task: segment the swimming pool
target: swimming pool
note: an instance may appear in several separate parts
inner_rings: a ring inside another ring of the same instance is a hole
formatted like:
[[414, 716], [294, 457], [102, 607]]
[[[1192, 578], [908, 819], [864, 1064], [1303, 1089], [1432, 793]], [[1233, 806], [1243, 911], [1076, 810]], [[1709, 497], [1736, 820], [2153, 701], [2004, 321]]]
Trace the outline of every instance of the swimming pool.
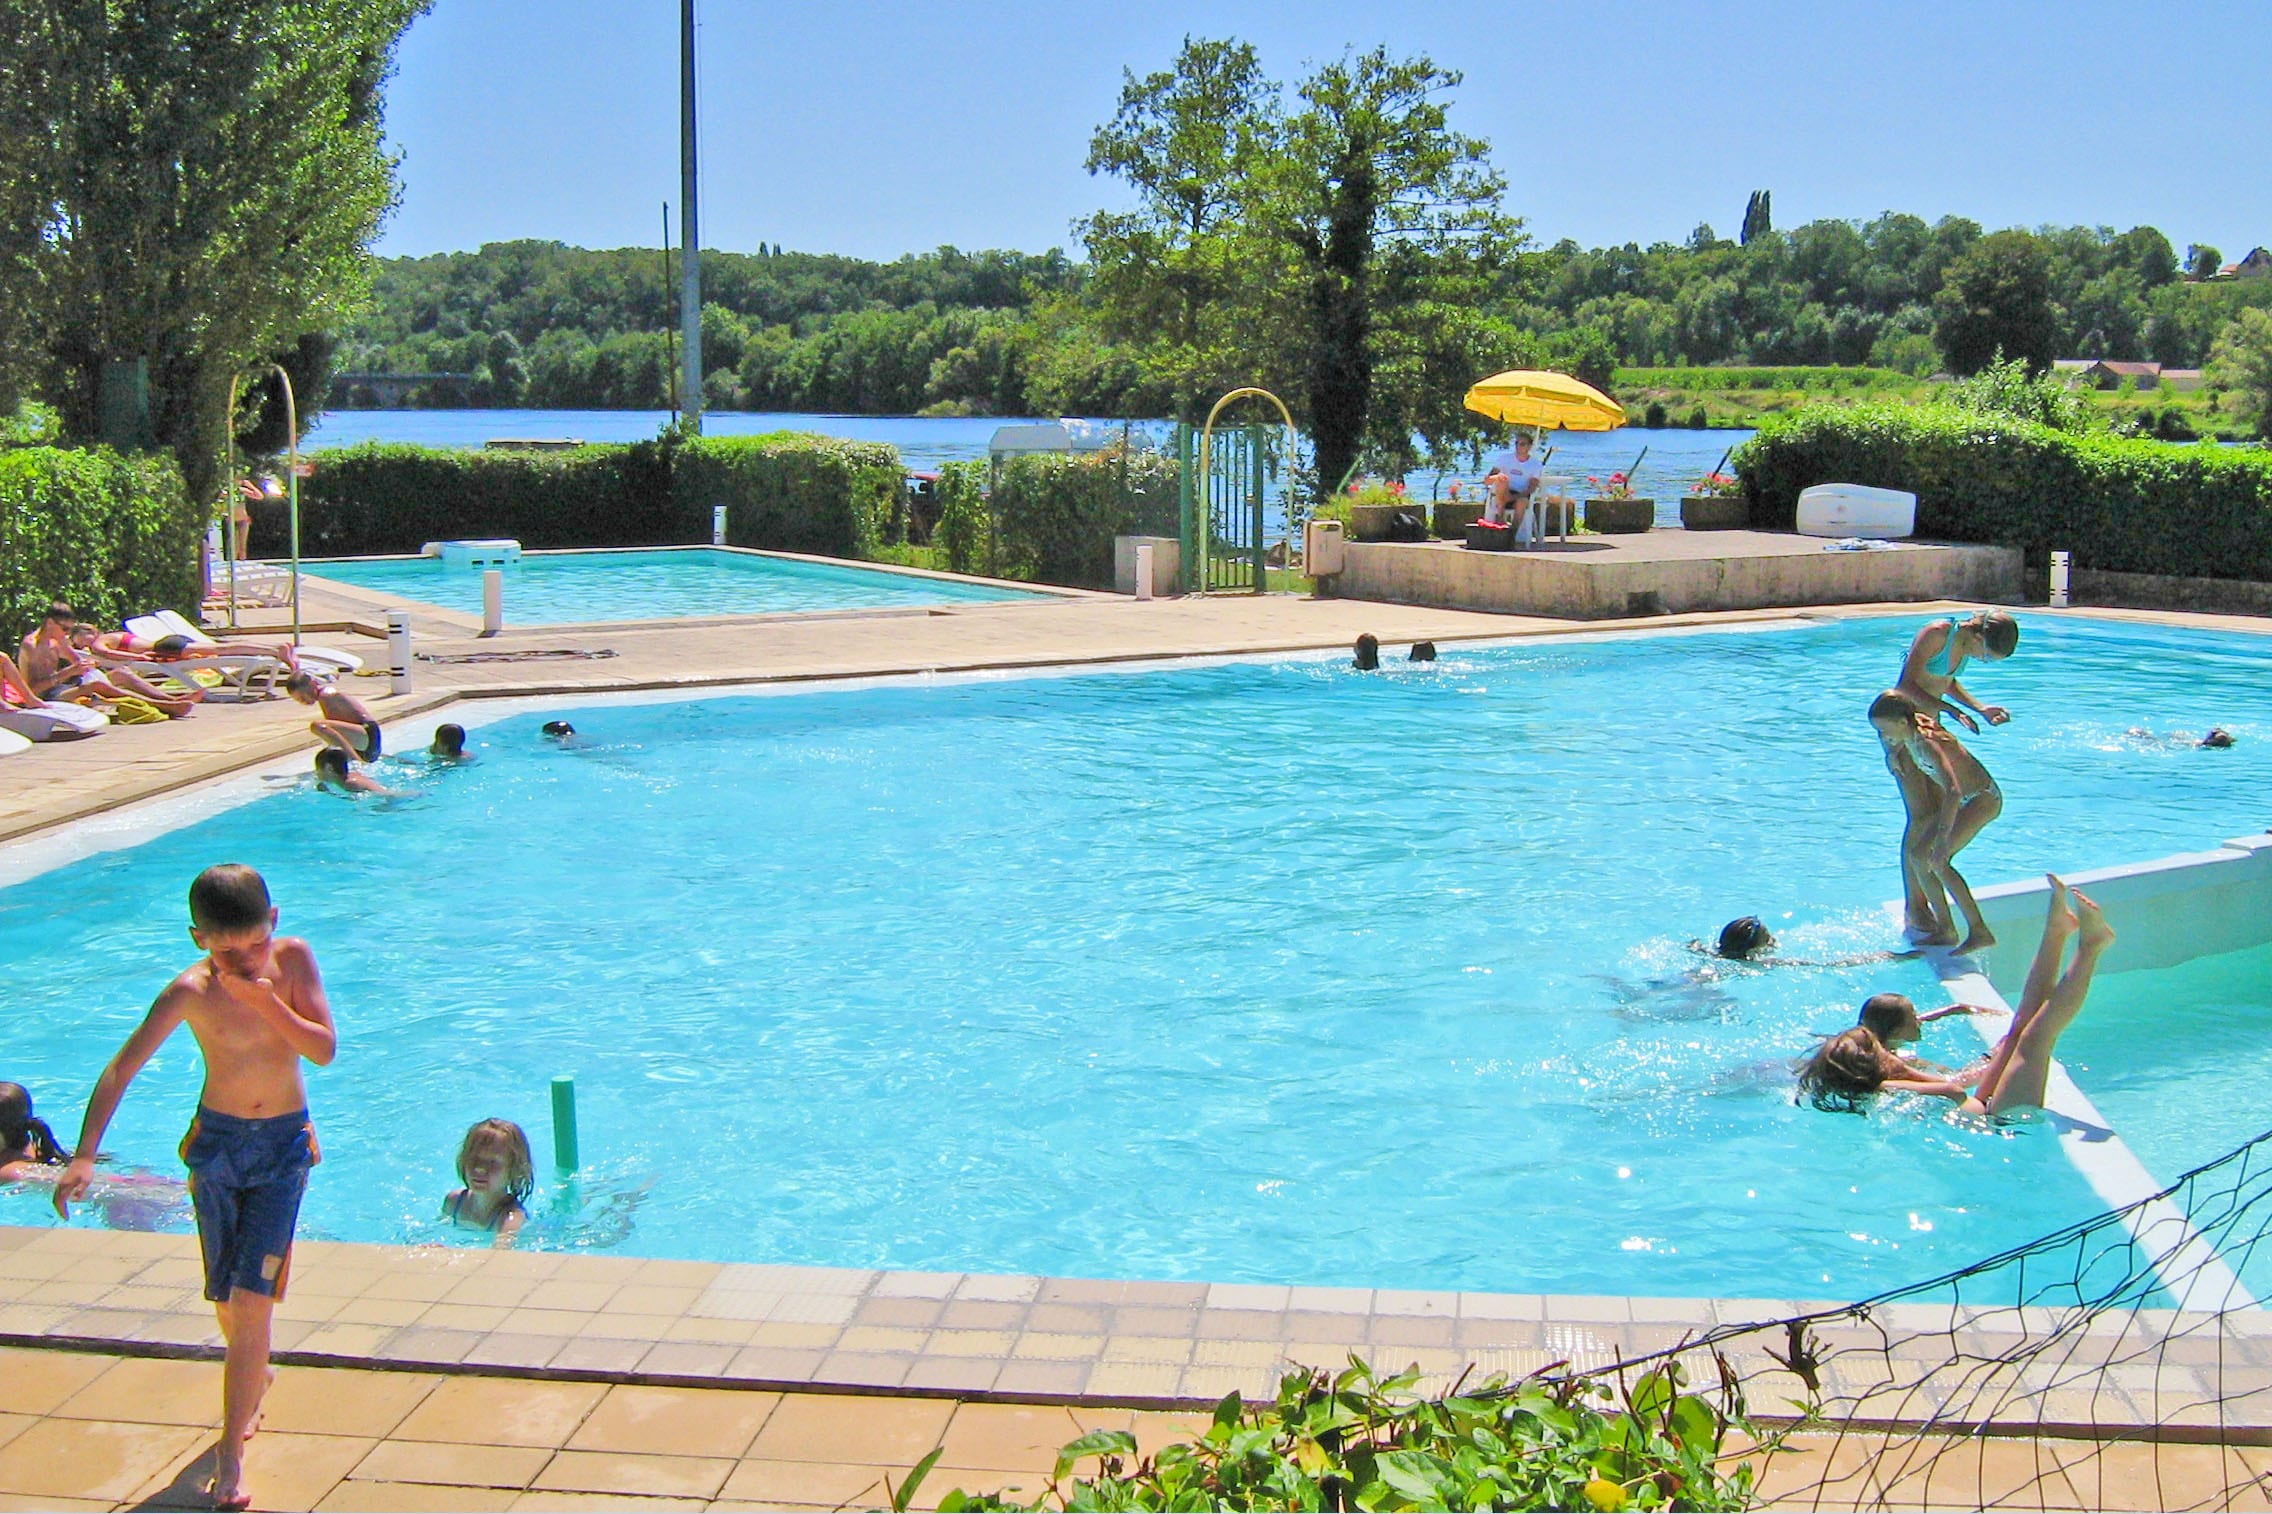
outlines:
[[[307, 1231], [363, 1241], [429, 1239], [461, 1130], [492, 1113], [520, 1120], [544, 1147], [548, 1079], [577, 1076], [588, 1170], [576, 1196], [639, 1194], [625, 1248], [640, 1254], [857, 1266], [1545, 1292], [1846, 1298], [1925, 1278], [2100, 1210], [2046, 1129], [1973, 1130], [1935, 1104], [1842, 1118], [1793, 1107], [1781, 1067], [1881, 987], [1940, 1002], [1922, 963], [1699, 976], [1684, 943], [1740, 912], [1766, 915], [1793, 955], [1828, 959], [1890, 943], [1898, 805], [1860, 711], [1897, 666], [1914, 620], [1770, 630], [1503, 645], [1358, 676], [1338, 657], [526, 710], [475, 731], [479, 764], [425, 775], [390, 759], [391, 777], [423, 793], [394, 807], [285, 790], [0, 890], [0, 947], [13, 967], [0, 1067], [69, 1119], [102, 1061], [185, 954], [181, 894], [199, 866], [233, 858], [268, 872], [289, 929], [316, 943], [344, 1029], [339, 1063], [313, 1078], [328, 1159], [307, 1203]], [[2272, 704], [2256, 639], [2029, 618], [2019, 656], [1972, 681], [2016, 718], [1977, 744], [2007, 790], [2008, 812], [1967, 856], [1976, 881], [2172, 852], [2254, 823], [2272, 764]], [[177, 1040], [143, 1076], [107, 1143], [123, 1160], [167, 1170], [194, 1091], [195, 1053]], [[2215, 722], [2240, 735], [2234, 750], [2186, 755], [2123, 733], [2197, 731]], [[1951, 1022], [1924, 1049], [1958, 1062], [1977, 1042]], [[0, 1222], [37, 1223], [38, 1197], [0, 1194]], [[560, 749], [535, 730], [566, 709], [584, 738]], [[550, 1243], [609, 1242], [607, 1228], [561, 1224]]]
[[[983, 583], [710, 548], [546, 553], [528, 554], [504, 571], [504, 615], [508, 626], [967, 604], [1040, 599], [1049, 596]], [[317, 560], [305, 570], [321, 577], [478, 616], [482, 613], [482, 572], [478, 568], [445, 565], [438, 557]]]

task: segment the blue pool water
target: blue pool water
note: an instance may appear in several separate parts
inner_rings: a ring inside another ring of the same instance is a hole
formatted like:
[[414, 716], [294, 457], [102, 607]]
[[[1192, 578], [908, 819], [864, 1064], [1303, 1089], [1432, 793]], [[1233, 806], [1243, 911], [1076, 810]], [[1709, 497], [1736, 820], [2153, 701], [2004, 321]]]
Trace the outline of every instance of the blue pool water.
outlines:
[[[649, 551], [529, 554], [504, 571], [504, 614], [507, 625], [555, 624], [1012, 601], [1041, 597], [988, 584], [700, 548]], [[482, 612], [482, 572], [478, 568], [445, 565], [438, 557], [318, 561], [307, 570], [322, 577], [479, 616]]]
[[[0, 1065], [67, 1126], [97, 1069], [188, 951], [180, 901], [194, 871], [218, 859], [256, 863], [323, 962], [344, 1036], [338, 1062], [311, 1079], [327, 1157], [307, 1203], [307, 1230], [346, 1239], [429, 1239], [462, 1129], [492, 1113], [521, 1121], [544, 1146], [549, 1078], [577, 1076], [589, 1172], [549, 1240], [670, 1256], [844, 1265], [1594, 1293], [1847, 1297], [1919, 1280], [2100, 1211], [2043, 1126], [1977, 1130], [1933, 1104], [1847, 1118], [1792, 1106], [1782, 1066], [1882, 987], [1940, 1002], [1921, 963], [1699, 975], [1685, 943], [1741, 912], [1765, 915], [1794, 955], [1824, 960], [1891, 943], [1898, 805], [1861, 712], [1897, 667], [1915, 621], [1871, 621], [1790, 630], [1455, 649], [1431, 667], [1293, 660], [572, 709], [585, 745], [558, 749], [536, 734], [555, 706], [476, 729], [477, 765], [431, 773], [389, 758], [387, 776], [420, 796], [391, 806], [284, 789], [162, 836], [0, 890], [0, 952], [11, 965]], [[1977, 882], [2163, 854], [2258, 825], [2272, 764], [2272, 693], [2259, 640], [2029, 618], [2019, 655], [1970, 681], [2015, 717], [1978, 741], [2010, 804], [1966, 859]], [[123, 1162], [167, 1170], [196, 1087], [196, 1054], [181, 1037], [143, 1075], [107, 1143]], [[2215, 724], [2239, 734], [2235, 750], [2182, 756], [2122, 736]], [[1978, 1046], [1964, 1022], [1942, 1023], [1925, 1050], [1954, 1063]], [[0, 1221], [35, 1222], [38, 1197], [0, 1195]], [[596, 1210], [636, 1193], [628, 1237]]]

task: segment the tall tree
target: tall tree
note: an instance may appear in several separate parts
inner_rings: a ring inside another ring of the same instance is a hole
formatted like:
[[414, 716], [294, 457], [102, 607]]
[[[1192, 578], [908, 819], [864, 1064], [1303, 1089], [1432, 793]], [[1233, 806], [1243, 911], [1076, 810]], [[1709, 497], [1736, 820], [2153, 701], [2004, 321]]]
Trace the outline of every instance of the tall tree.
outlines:
[[1739, 244], [1747, 246], [1772, 232], [1771, 201], [1770, 190], [1754, 190], [1748, 198], [1739, 235]]
[[382, 91], [400, 35], [431, 0], [0, 0], [0, 198], [39, 229], [38, 245], [0, 256], [0, 310], [22, 309], [42, 369], [37, 383], [79, 437], [100, 433], [105, 387], [139, 362], [147, 373], [154, 438], [175, 453], [196, 496], [214, 497], [228, 429], [231, 378], [298, 346], [303, 333], [337, 328], [368, 288], [367, 247], [395, 200], [394, 161], [382, 145]]
[[1950, 264], [1935, 302], [1937, 342], [1951, 371], [1962, 376], [1980, 372], [1999, 356], [2022, 360], [2038, 372], [2051, 366], [2058, 329], [2051, 298], [2048, 260], [2036, 236], [2012, 229], [1986, 236]]

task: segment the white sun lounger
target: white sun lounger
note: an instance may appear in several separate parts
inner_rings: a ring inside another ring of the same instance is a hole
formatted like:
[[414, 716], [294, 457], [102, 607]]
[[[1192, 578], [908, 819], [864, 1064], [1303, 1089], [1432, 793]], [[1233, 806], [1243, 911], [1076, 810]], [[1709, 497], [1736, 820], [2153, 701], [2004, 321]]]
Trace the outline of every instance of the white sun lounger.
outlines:
[[[126, 627], [130, 634], [154, 641], [170, 635], [183, 636], [193, 648], [220, 645], [210, 634], [178, 612], [168, 609], [128, 621]], [[301, 663], [315, 671], [332, 670], [341, 675], [361, 670], [362, 660], [354, 654], [326, 647], [302, 646], [296, 650]]]
[[110, 724], [108, 716], [101, 711], [62, 701], [48, 701], [27, 709], [0, 697], [0, 730], [31, 742], [70, 740], [101, 734]]

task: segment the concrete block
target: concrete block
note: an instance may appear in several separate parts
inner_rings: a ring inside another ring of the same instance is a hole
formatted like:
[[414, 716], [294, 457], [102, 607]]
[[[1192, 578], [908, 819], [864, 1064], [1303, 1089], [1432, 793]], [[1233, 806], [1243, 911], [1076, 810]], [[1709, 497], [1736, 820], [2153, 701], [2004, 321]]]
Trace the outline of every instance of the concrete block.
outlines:
[[1149, 544], [1153, 549], [1153, 592], [1157, 596], [1178, 593], [1181, 577], [1180, 542], [1173, 537], [1119, 536], [1115, 538], [1115, 590], [1125, 596], [1137, 593], [1137, 547]]

